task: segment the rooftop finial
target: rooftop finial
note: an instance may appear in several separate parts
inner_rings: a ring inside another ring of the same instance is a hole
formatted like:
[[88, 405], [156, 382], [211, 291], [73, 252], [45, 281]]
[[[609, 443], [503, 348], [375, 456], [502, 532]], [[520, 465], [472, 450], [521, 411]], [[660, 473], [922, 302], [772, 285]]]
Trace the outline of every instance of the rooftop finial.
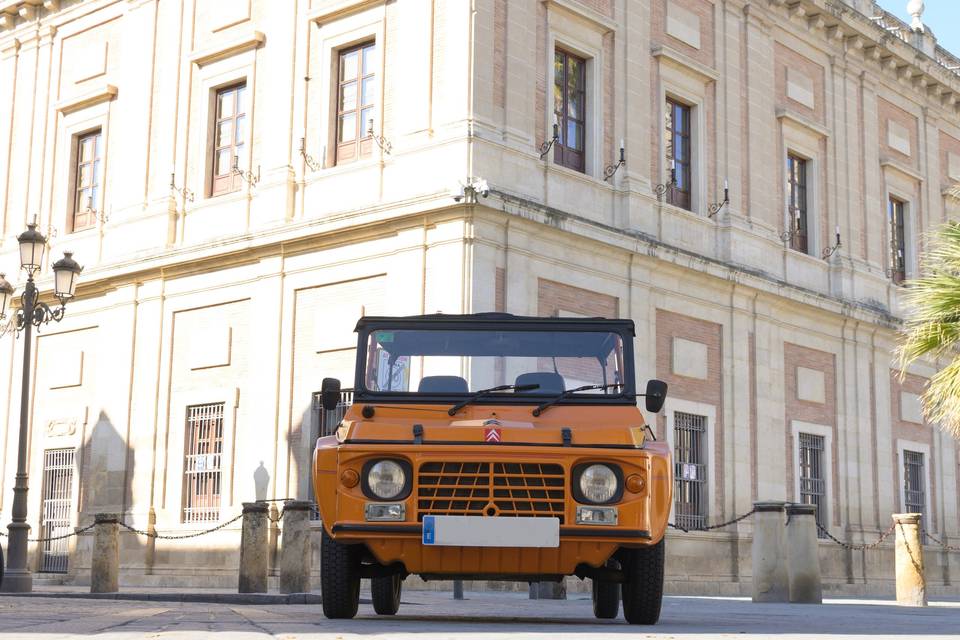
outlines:
[[907, 12], [911, 15], [912, 19], [910, 26], [912, 30], [922, 32], [925, 30], [921, 17], [925, 7], [923, 0], [909, 0], [907, 4]]

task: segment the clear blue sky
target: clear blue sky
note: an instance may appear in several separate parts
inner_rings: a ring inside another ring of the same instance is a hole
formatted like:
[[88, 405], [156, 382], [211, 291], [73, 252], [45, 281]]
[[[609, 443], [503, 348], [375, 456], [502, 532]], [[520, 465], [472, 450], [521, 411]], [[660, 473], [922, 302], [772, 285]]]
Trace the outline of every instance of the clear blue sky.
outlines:
[[[938, 44], [957, 56], [960, 56], [960, 0], [925, 0], [925, 10], [922, 16], [922, 20], [933, 32], [937, 38]], [[907, 0], [877, 0], [877, 4], [900, 19], [909, 24], [911, 19], [906, 10]]]

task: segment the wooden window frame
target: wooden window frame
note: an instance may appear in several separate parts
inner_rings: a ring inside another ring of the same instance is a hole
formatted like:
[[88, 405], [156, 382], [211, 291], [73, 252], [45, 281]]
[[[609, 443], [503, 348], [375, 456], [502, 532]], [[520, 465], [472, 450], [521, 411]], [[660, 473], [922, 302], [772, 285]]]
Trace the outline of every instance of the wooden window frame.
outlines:
[[[587, 60], [560, 47], [554, 49], [554, 81], [553, 85], [554, 119], [558, 132], [558, 138], [554, 145], [554, 163], [582, 173], [586, 173], [587, 122], [587, 98], [586, 75]], [[579, 149], [568, 144], [570, 138], [569, 133], [571, 126], [575, 132], [578, 127], [581, 133]], [[574, 103], [579, 96], [581, 108], [579, 114], [571, 114], [571, 98]], [[574, 83], [571, 90], [570, 80], [571, 76], [570, 62], [578, 62], [578, 69], [574, 73]]]
[[[671, 97], [667, 96], [665, 102], [664, 134], [665, 138], [664, 150], [669, 176], [666, 202], [689, 211], [693, 211], [693, 133], [692, 129], [693, 115], [693, 106]], [[679, 131], [676, 124], [678, 112], [680, 116], [680, 126]], [[679, 145], [681, 153], [679, 159], [675, 152]]]
[[[75, 135], [75, 147], [72, 164], [73, 172], [72, 204], [69, 219], [69, 232], [77, 232], [96, 227], [98, 206], [102, 200], [103, 135], [101, 126], [83, 133]], [[93, 139], [93, 158], [87, 160], [84, 156], [84, 148], [86, 141]], [[84, 167], [91, 167], [92, 178], [88, 183], [83, 180]]]
[[792, 249], [805, 254], [810, 254], [811, 247], [810, 236], [808, 197], [809, 193], [808, 182], [808, 159], [793, 153], [788, 153], [787, 160], [787, 187], [788, 211], [791, 227], [790, 245]]
[[[248, 126], [242, 129], [245, 134], [249, 133], [249, 122], [247, 106], [241, 103], [241, 99], [247, 99], [248, 89], [247, 82], [244, 80], [217, 88], [212, 91], [212, 129], [210, 143], [211, 152], [210, 169], [211, 173], [210, 188], [210, 198], [239, 191], [242, 185], [241, 177], [232, 170], [234, 158], [240, 156], [248, 142], [246, 136], [237, 141], [238, 122], [242, 122]], [[225, 116], [221, 110], [222, 96], [234, 93], [233, 102], [233, 112]], [[222, 152], [227, 152], [230, 169], [226, 174], [218, 174], [218, 158]], [[231, 138], [229, 144], [222, 144], [220, 137], [221, 124], [230, 123]]]
[[896, 285], [902, 285], [906, 279], [906, 240], [905, 236], [906, 228], [906, 214], [907, 202], [891, 194], [888, 198], [888, 217], [890, 236], [890, 279]]
[[[380, 90], [378, 83], [378, 52], [376, 40], [368, 40], [361, 43], [337, 50], [335, 58], [335, 69], [336, 85], [333, 108], [334, 117], [333, 121], [334, 159], [335, 165], [341, 165], [372, 157], [374, 144], [368, 121], [376, 118], [377, 102]], [[357, 53], [356, 75], [348, 78], [344, 75], [344, 59], [353, 53]], [[353, 117], [353, 139], [346, 141], [341, 141], [342, 122], [349, 116]], [[344, 89], [351, 84], [355, 86], [353, 108], [344, 108]], [[365, 102], [363, 87], [368, 81], [374, 87], [370, 101]], [[364, 65], [368, 50], [372, 52], [372, 61], [365, 74]]]

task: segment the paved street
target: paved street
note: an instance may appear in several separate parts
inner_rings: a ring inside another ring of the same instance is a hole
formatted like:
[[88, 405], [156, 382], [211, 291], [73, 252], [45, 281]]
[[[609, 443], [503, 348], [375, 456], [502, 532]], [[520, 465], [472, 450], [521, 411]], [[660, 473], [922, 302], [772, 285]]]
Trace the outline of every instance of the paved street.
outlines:
[[366, 599], [355, 621], [329, 621], [323, 618], [318, 605], [232, 605], [45, 598], [0, 597], [0, 638], [37, 639], [94, 637], [114, 640], [127, 639], [217, 638], [346, 639], [365, 637], [390, 638], [521, 638], [585, 640], [618, 636], [640, 638], [766, 638], [772, 635], [785, 639], [811, 636], [853, 638], [960, 638], [960, 602], [937, 602], [927, 609], [909, 609], [874, 600], [832, 600], [822, 606], [784, 605], [755, 605], [743, 599], [667, 597], [661, 624], [652, 628], [628, 626], [621, 620], [599, 623], [593, 618], [588, 595], [574, 594], [569, 601], [529, 601], [524, 594], [468, 593], [465, 602], [454, 602], [448, 593], [414, 592], [405, 595], [399, 616], [392, 618], [377, 617]]

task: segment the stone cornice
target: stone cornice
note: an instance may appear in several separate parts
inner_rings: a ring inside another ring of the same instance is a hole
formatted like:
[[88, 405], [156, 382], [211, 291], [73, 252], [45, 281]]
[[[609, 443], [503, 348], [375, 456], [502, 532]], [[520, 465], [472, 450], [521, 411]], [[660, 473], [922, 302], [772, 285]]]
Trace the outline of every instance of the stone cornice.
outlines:
[[719, 73], [714, 69], [696, 61], [684, 54], [664, 45], [656, 45], [651, 50], [651, 55], [661, 60], [666, 60], [675, 65], [679, 66], [700, 76], [707, 81], [715, 81], [719, 79]]
[[540, 0], [549, 9], [551, 5], [555, 7], [560, 8], [586, 21], [593, 23], [595, 27], [599, 27], [599, 31], [605, 33], [616, 32], [618, 23], [614, 20], [590, 8], [582, 3], [573, 2], [570, 0]]
[[66, 114], [109, 100], [115, 99], [118, 93], [118, 88], [110, 84], [103, 84], [85, 93], [58, 101], [55, 105], [56, 110], [61, 113]]
[[767, 0], [768, 11], [786, 18], [787, 28], [792, 25], [801, 27], [813, 35], [820, 34], [826, 46], [838, 49], [846, 56], [853, 56], [874, 68], [881, 75], [885, 75], [899, 83], [909, 85], [914, 94], [931, 104], [940, 104], [943, 108], [955, 111], [957, 107], [956, 95], [960, 92], [960, 76], [914, 45], [904, 40], [866, 16], [836, 0]]
[[251, 31], [246, 34], [206, 49], [195, 51], [190, 54], [190, 59], [195, 65], [202, 66], [241, 53], [248, 50], [258, 48], [265, 43], [265, 35], [259, 31]]
[[796, 125], [814, 132], [823, 137], [829, 137], [830, 133], [828, 129], [822, 125], [789, 109], [780, 107], [776, 111], [776, 117], [780, 120], [785, 120]]
[[307, 17], [309, 21], [317, 23], [318, 25], [338, 19], [350, 14], [365, 10], [378, 5], [384, 5], [387, 0], [326, 0], [320, 2], [319, 6], [309, 11]]
[[885, 156], [880, 157], [880, 166], [885, 169], [890, 169], [898, 172], [920, 183], [924, 182], [925, 178], [918, 172], [907, 165], [891, 157]]

